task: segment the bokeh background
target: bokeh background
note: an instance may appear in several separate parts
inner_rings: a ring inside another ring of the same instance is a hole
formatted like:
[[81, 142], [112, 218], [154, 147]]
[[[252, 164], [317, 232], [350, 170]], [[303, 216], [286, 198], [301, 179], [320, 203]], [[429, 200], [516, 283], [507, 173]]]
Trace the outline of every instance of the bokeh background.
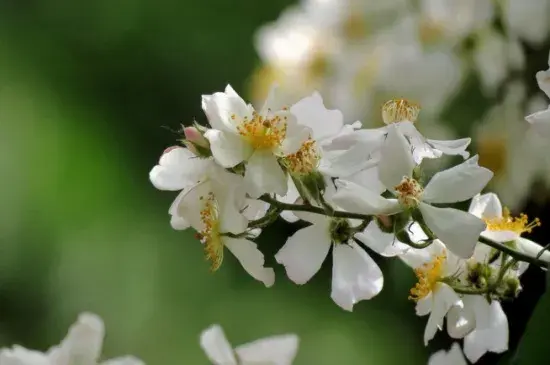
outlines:
[[[384, 292], [373, 300], [359, 303], [351, 314], [340, 309], [329, 299], [330, 261], [311, 282], [301, 288], [290, 283], [279, 266], [276, 285], [268, 290], [245, 274], [230, 254], [219, 271], [212, 275], [192, 232], [179, 232], [171, 230], [167, 210], [175, 194], [155, 191], [147, 177], [164, 148], [175, 144], [180, 124], [206, 120], [200, 109], [200, 95], [223, 89], [228, 82], [244, 95], [249, 92], [250, 74], [260, 64], [253, 46], [253, 34], [260, 25], [273, 20], [291, 0], [237, 0], [167, 1], [133, 0], [78, 2], [67, 0], [0, 1], [0, 251], [0, 345], [7, 346], [16, 343], [43, 350], [59, 342], [80, 311], [92, 311], [102, 316], [106, 324], [105, 357], [132, 353], [151, 364], [208, 364], [198, 344], [199, 332], [214, 322], [221, 324], [235, 345], [273, 334], [292, 332], [302, 337], [297, 363], [309, 365], [402, 364], [425, 364], [430, 353], [451, 344], [445, 335], [439, 335], [426, 349], [421, 339], [426, 318], [415, 317], [413, 304], [407, 300], [408, 289], [415, 283], [413, 274], [397, 260], [380, 260], [385, 276]], [[532, 267], [523, 278], [524, 293], [515, 302], [504, 304], [511, 326], [510, 352], [504, 356], [488, 355], [479, 363], [509, 363], [518, 347], [519, 364], [535, 364], [547, 358], [550, 299], [544, 296], [546, 274]], [[454, 102], [447, 119], [461, 131], [461, 120], [470, 119], [486, 108], [489, 101], [476, 91], [479, 86], [474, 77]], [[550, 242], [546, 221], [550, 220], [549, 190], [534, 184], [521, 210], [543, 219], [543, 226], [531, 236], [542, 244]], [[261, 236], [260, 245], [268, 254], [276, 251], [295, 227], [278, 223]], [[535, 90], [534, 72], [545, 68], [550, 44], [541, 51], [529, 50], [526, 83]]]

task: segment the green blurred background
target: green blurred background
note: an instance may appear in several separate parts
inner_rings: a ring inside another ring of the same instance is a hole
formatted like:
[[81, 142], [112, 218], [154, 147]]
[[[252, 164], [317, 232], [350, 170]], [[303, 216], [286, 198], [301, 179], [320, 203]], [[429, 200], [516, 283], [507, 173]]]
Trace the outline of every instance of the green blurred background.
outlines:
[[[200, 108], [200, 94], [216, 92], [230, 82], [238, 92], [246, 93], [247, 79], [258, 61], [251, 42], [256, 27], [275, 18], [291, 0], [255, 1], [202, 0], [185, 2], [133, 0], [78, 2], [67, 0], [5, 0], [0, 2], [0, 175], [3, 181], [0, 197], [0, 345], [18, 344], [43, 350], [59, 342], [80, 311], [92, 311], [102, 316], [107, 326], [105, 357], [132, 353], [151, 364], [208, 364], [198, 344], [199, 332], [214, 322], [221, 324], [235, 345], [273, 334], [295, 332], [302, 338], [296, 364], [425, 364], [430, 353], [451, 344], [442, 334], [426, 350], [421, 339], [426, 319], [416, 317], [407, 292], [415, 281], [412, 273], [396, 260], [379, 262], [386, 275], [384, 292], [372, 301], [359, 303], [352, 315], [340, 309], [330, 300], [330, 261], [310, 283], [302, 287], [290, 284], [279, 266], [276, 285], [269, 290], [249, 277], [229, 254], [220, 271], [211, 275], [200, 245], [191, 233], [171, 230], [167, 210], [175, 194], [155, 191], [147, 177], [164, 148], [174, 144], [180, 124], [205, 119]], [[526, 275], [525, 292], [517, 302], [506, 306], [512, 326], [511, 345], [515, 347], [544, 288], [544, 273], [531, 269]], [[268, 254], [276, 251], [295, 227], [279, 223], [263, 234], [259, 244]], [[535, 328], [530, 334], [533, 348], [543, 348], [546, 341]], [[543, 218], [548, 215], [548, 204], [527, 207]], [[493, 363], [502, 358], [488, 355], [481, 363]], [[547, 300], [541, 316], [549, 323]], [[548, 241], [548, 235], [541, 231], [539, 239]]]

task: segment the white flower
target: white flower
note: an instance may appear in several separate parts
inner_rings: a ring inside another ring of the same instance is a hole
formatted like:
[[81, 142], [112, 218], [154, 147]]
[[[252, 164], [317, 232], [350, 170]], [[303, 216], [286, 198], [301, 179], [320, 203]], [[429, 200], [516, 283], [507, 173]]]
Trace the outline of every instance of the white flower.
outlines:
[[[96, 315], [89, 313], [83, 313], [78, 316], [77, 322], [71, 326], [67, 335], [60, 345], [53, 347], [46, 353], [30, 350], [17, 346], [10, 348], [5, 348], [0, 350], [0, 365], [71, 365], [75, 364], [88, 365], [97, 365], [101, 352], [104, 335], [104, 325], [102, 320]], [[100, 365], [144, 365], [143, 361], [131, 356], [125, 356], [101, 362]]]
[[244, 238], [229, 236], [243, 234], [247, 231], [248, 222], [246, 218], [241, 212], [246, 206], [246, 202], [240, 194], [242, 187], [242, 177], [228, 173], [224, 173], [219, 177], [201, 181], [178, 196], [176, 209], [178, 216], [182, 217], [197, 231], [197, 235], [204, 246], [207, 259], [212, 262], [211, 270], [215, 271], [219, 268], [223, 260], [225, 246], [231, 251], [249, 274], [269, 287], [274, 284], [274, 274], [273, 269], [264, 267], [264, 256], [257, 248], [256, 243]]
[[453, 203], [467, 200], [482, 190], [493, 175], [490, 171], [477, 165], [477, 157], [472, 158], [452, 168], [436, 173], [424, 189], [412, 176], [415, 165], [410, 150], [410, 146], [403, 135], [395, 128], [389, 128], [387, 138], [382, 148], [380, 161], [378, 165], [379, 178], [384, 185], [398, 199], [386, 199], [354, 183], [338, 180], [338, 191], [334, 198], [335, 203], [351, 212], [374, 215], [385, 214], [394, 214], [406, 209], [419, 209], [428, 228], [440, 239], [445, 242], [449, 250], [461, 257], [468, 258], [472, 255], [480, 233], [485, 229], [486, 225], [482, 220], [468, 213], [452, 208], [438, 208], [429, 203]]
[[466, 365], [468, 364], [462, 353], [461, 349], [459, 344], [455, 342], [449, 351], [441, 350], [433, 354], [428, 361], [428, 365]]
[[549, 27], [550, 21], [550, 1], [546, 0], [504, 0], [502, 5], [505, 23], [508, 28], [507, 32], [517, 35], [531, 44], [537, 46], [544, 42], [550, 29]]
[[278, 365], [288, 365], [292, 364], [297, 352], [299, 340], [297, 336], [293, 334], [274, 336], [262, 339], [233, 348], [226, 338], [222, 328], [218, 325], [213, 325], [202, 332], [200, 338], [200, 345], [213, 365], [257, 365], [261, 364]]
[[[522, 233], [530, 233], [532, 229], [541, 225], [540, 220], [536, 218], [530, 221], [527, 215], [522, 213], [517, 217], [513, 217], [508, 209], [503, 207], [497, 195], [493, 193], [489, 193], [481, 195], [476, 195], [472, 200], [469, 209], [470, 213], [482, 219], [486, 222], [487, 227], [480, 235], [500, 243], [514, 242], [518, 250], [535, 257], [541, 252], [542, 246], [528, 239], [521, 237]], [[550, 262], [550, 252], [544, 251], [540, 257], [540, 259]], [[528, 264], [522, 262], [522, 266], [526, 268]]]
[[424, 340], [425, 346], [434, 337], [438, 329], [441, 330], [443, 325], [444, 319], [450, 309], [454, 306], [462, 306], [462, 300], [449, 285], [444, 282], [445, 279], [452, 279], [459, 273], [464, 270], [465, 261], [455, 256], [448, 250], [442, 242], [438, 240], [434, 240], [432, 244], [424, 249], [411, 249], [399, 256], [405, 263], [413, 268], [418, 279], [418, 283], [411, 289], [409, 298], [417, 302], [416, 307], [416, 315], [421, 316], [430, 315], [424, 333]]
[[222, 166], [226, 168], [234, 167], [242, 162], [246, 162], [245, 181], [249, 195], [256, 197], [264, 193], [276, 193], [283, 196], [286, 192], [287, 184], [285, 173], [279, 164], [277, 157], [294, 153], [299, 149], [310, 133], [308, 129], [297, 124], [290, 111], [279, 105], [276, 99], [276, 90], [273, 89], [260, 112], [256, 112], [251, 105], [245, 103], [241, 97], [228, 85], [224, 93], [220, 92], [210, 95], [203, 95], [202, 106], [213, 129], [208, 130], [204, 135], [209, 141], [214, 159]]
[[[186, 148], [175, 146], [166, 150], [161, 157], [158, 164], [150, 171], [149, 176], [150, 180], [155, 187], [160, 190], [179, 191], [187, 189], [204, 179], [210, 174], [215, 162], [211, 159], [206, 159], [198, 157]], [[171, 217], [171, 224], [174, 229], [181, 230], [187, 229], [189, 226], [188, 222], [182, 217], [178, 216], [176, 210], [178, 199], [176, 201], [169, 210]]]
[[[550, 105], [548, 108], [531, 114], [526, 117], [526, 120], [531, 124], [533, 129], [537, 132], [540, 133], [546, 137], [550, 138]], [[536, 77], [539, 87], [550, 99], [550, 69], [545, 71], [541, 71], [537, 72]], [[549, 59], [549, 66], [550, 64], [550, 57]]]
[[486, 352], [502, 353], [508, 349], [508, 321], [499, 301], [494, 300], [490, 303], [482, 295], [464, 295], [462, 299], [463, 306], [455, 306], [447, 313], [447, 331], [452, 338], [459, 339], [464, 338], [464, 353], [468, 359], [473, 363], [477, 362]]
[[[288, 277], [297, 284], [306, 284], [320, 268], [332, 247], [333, 264], [331, 296], [335, 303], [347, 311], [352, 311], [355, 303], [372, 298], [380, 292], [383, 286], [383, 279], [382, 272], [374, 261], [354, 240], [354, 236], [368, 245], [373, 242], [372, 248], [379, 252], [385, 252], [387, 256], [394, 255], [390, 247], [393, 243], [389, 240], [382, 242], [376, 241], [372, 235], [378, 233], [371, 228], [369, 232], [365, 232], [361, 235], [357, 234], [357, 222], [341, 218], [335, 218], [304, 212], [296, 212], [296, 216], [312, 224], [294, 233], [275, 256], [277, 262], [285, 266]], [[330, 202], [330, 193], [325, 195], [325, 199]]]

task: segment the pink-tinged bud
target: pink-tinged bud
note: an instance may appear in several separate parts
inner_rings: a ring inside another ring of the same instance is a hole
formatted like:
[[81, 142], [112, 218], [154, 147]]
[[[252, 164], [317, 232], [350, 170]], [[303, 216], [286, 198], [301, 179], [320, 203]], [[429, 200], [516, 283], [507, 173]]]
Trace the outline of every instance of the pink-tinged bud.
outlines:
[[163, 154], [165, 154], [173, 150], [179, 148], [183, 148], [180, 146], [175, 145], [177, 146], [173, 146], [166, 148], [163, 152]]
[[198, 146], [205, 148], [209, 148], [209, 142], [196, 127], [185, 127], [184, 129], [184, 133], [186, 140]]
[[194, 154], [194, 155], [199, 156], [201, 155], [199, 151], [195, 145], [187, 140], [183, 140], [182, 143], [186, 146], [188, 150]]
[[386, 228], [391, 228], [392, 226], [392, 222], [391, 218], [385, 215], [378, 215], [377, 218], [378, 218], [380, 223]]

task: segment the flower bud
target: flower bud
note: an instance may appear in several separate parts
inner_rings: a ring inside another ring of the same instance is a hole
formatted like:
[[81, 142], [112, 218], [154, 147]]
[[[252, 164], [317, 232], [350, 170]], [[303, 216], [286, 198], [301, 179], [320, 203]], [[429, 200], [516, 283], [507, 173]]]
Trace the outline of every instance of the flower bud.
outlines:
[[184, 133], [186, 140], [187, 141], [192, 143], [197, 146], [205, 148], [209, 148], [210, 146], [209, 142], [203, 135], [199, 129], [198, 129], [194, 126], [190, 127], [185, 127], [184, 129]]
[[468, 265], [467, 280], [472, 286], [479, 288], [485, 288], [487, 284], [493, 273], [493, 270], [491, 266], [483, 263], [476, 262]]
[[503, 281], [503, 289], [502, 294], [505, 299], [514, 299], [518, 296], [521, 291], [521, 287], [519, 279], [515, 276], [507, 276]]

